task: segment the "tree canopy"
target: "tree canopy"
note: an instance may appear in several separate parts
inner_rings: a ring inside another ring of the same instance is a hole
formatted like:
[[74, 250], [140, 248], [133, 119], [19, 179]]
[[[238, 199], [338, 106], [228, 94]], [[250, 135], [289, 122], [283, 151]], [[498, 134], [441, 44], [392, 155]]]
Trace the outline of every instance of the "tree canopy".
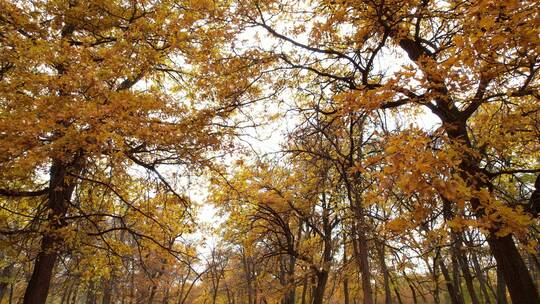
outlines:
[[540, 7], [539, 1], [323, 0], [31, 0], [0, 0], [0, 303], [44, 304], [179, 303], [245, 304], [400, 303], [539, 303], [540, 265], [539, 223], [540, 205]]

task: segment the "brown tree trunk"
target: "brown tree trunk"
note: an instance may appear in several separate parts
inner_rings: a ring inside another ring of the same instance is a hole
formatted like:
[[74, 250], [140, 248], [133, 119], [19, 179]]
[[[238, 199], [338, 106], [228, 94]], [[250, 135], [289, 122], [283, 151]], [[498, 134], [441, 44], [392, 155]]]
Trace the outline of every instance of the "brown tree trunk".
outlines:
[[102, 284], [103, 286], [103, 293], [102, 304], [111, 304], [112, 297], [113, 285], [114, 276], [112, 274], [111, 277], [108, 279], [104, 280]]
[[8, 304], [13, 304], [13, 300], [14, 284], [12, 283], [10, 284], [10, 288], [9, 295]]
[[506, 285], [504, 276], [501, 270], [497, 267], [497, 288], [496, 286], [497, 292], [497, 304], [508, 304], [507, 298], [506, 295]]
[[246, 256], [245, 253], [242, 253], [242, 260], [244, 268], [244, 273], [246, 282], [248, 298], [248, 302], [249, 304], [253, 304], [255, 300], [254, 297], [252, 275], [251, 269], [249, 261], [249, 257]]
[[[482, 303], [489, 304], [491, 304], [490, 296], [487, 287], [487, 282], [486, 277], [482, 271], [478, 257], [476, 252], [472, 250], [471, 255], [471, 260], [473, 264], [473, 268], [476, 276], [479, 282], [483, 297], [483, 299]], [[465, 234], [465, 238], [466, 245], [473, 249], [474, 245], [472, 238], [470, 234]]]
[[8, 288], [9, 282], [14, 265], [10, 264], [8, 265], [2, 269], [0, 276], [0, 304]]
[[292, 256], [289, 256], [288, 267], [286, 274], [287, 272], [288, 291], [287, 298], [286, 300], [288, 304], [295, 304], [296, 302], [296, 288], [295, 284], [294, 277], [296, 262], [296, 258]]
[[[349, 299], [349, 288], [348, 275], [347, 271], [344, 271], [343, 286], [343, 290], [344, 304], [349, 304], [350, 300]], [[344, 233], [343, 240], [343, 268], [345, 269], [347, 265], [348, 262], [346, 240], [346, 236]]]
[[382, 241], [377, 247], [377, 249], [379, 257], [379, 262], [380, 264], [384, 282], [385, 300], [384, 304], [391, 304], [392, 301], [391, 296], [389, 273], [386, 265], [385, 258], [385, 245]]
[[433, 292], [434, 298], [434, 302], [435, 304], [439, 304], [440, 302], [440, 295], [439, 297], [440, 289], [439, 284], [438, 263], [438, 259], [439, 253], [437, 253], [435, 257], [433, 259], [433, 263], [432, 270], [433, 268], [432, 274], [434, 285], [434, 294]]
[[[529, 272], [522, 258], [517, 249], [511, 234], [501, 237], [496, 236], [497, 229], [488, 232], [490, 233], [486, 237], [492, 253], [500, 268], [504, 277], [513, 303], [528, 304], [540, 303], [540, 298]], [[478, 161], [471, 156], [465, 155], [461, 166], [463, 178], [472, 186], [480, 191], [480, 186], [484, 184], [482, 180], [474, 179], [480, 171], [478, 168]], [[450, 138], [459, 142], [463, 142], [469, 147], [471, 146], [466, 129], [465, 122], [455, 123], [454, 121], [453, 126], [459, 126], [453, 131], [447, 131]], [[472, 198], [471, 205], [476, 211], [478, 217], [482, 217], [484, 213], [478, 198]]]
[[458, 296], [458, 294], [452, 282], [452, 278], [451, 278], [447, 268], [441, 258], [439, 261], [439, 265], [445, 281], [447, 288], [448, 293], [452, 304], [463, 304], [462, 299], [462, 298]]
[[320, 304], [324, 303], [324, 296], [326, 285], [328, 278], [328, 272], [326, 271], [321, 271], [317, 273], [316, 272], [317, 284], [313, 293], [313, 304]]
[[363, 212], [357, 209], [362, 208], [357, 206], [355, 209], [356, 223], [354, 223], [353, 230], [354, 231], [353, 246], [355, 258], [361, 274], [361, 279], [363, 295], [363, 304], [373, 304], [373, 294], [371, 286], [371, 276], [368, 252], [369, 254], [368, 244], [364, 228], [360, 226], [362, 226]]
[[308, 278], [306, 277], [304, 277], [303, 284], [301, 299], [301, 304], [306, 304], [306, 298], [308, 286]]
[[534, 304], [540, 303], [540, 299], [531, 277], [516, 247], [511, 235], [508, 235], [504, 237], [497, 237], [492, 233], [487, 239], [489, 245], [494, 256], [497, 261], [497, 266], [500, 267], [501, 271], [509, 291], [513, 303]]
[[[496, 236], [497, 229], [492, 229], [486, 237], [492, 253], [505, 278], [513, 303], [528, 304], [540, 303], [540, 298], [527, 268], [517, 249], [511, 234], [501, 237]], [[467, 182], [478, 191], [484, 183], [481, 179], [475, 178], [480, 170], [478, 167], [478, 160], [469, 155], [463, 155], [463, 161], [460, 166], [462, 170], [462, 176]], [[466, 128], [465, 122], [448, 122], [443, 119], [443, 122], [447, 123], [456, 128], [447, 130], [449, 137], [455, 141], [464, 143], [467, 147], [471, 147]], [[472, 198], [471, 204], [478, 217], [482, 217], [484, 213], [478, 198]]]
[[75, 184], [67, 181], [68, 166], [59, 159], [54, 159], [51, 166], [50, 173], [49, 190], [47, 207], [49, 210], [48, 224], [52, 231], [45, 232], [42, 239], [39, 253], [35, 262], [33, 271], [25, 292], [23, 304], [44, 304], [47, 298], [54, 267], [58, 256], [58, 251], [63, 241], [62, 238], [55, 234], [55, 231], [66, 226], [67, 224], [64, 219], [68, 208], [68, 204], [74, 190]]
[[86, 304], [96, 304], [96, 293], [95, 286], [93, 281], [90, 281], [90, 282], [87, 288], [86, 299]]

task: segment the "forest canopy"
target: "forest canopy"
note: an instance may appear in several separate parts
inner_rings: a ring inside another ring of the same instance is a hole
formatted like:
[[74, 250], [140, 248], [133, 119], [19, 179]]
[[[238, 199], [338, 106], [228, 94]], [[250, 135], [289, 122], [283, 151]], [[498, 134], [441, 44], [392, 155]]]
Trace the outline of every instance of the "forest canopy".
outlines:
[[452, 303], [540, 304], [540, 2], [528, 0], [472, 0], [0, 0], [0, 304], [99, 304], [191, 304]]

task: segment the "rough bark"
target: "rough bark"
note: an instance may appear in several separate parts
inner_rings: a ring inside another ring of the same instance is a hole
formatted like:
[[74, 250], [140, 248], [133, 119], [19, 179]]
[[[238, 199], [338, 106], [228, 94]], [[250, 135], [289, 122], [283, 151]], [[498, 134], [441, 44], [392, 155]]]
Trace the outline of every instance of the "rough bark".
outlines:
[[328, 272], [326, 271], [321, 271], [317, 273], [316, 272], [317, 283], [313, 293], [313, 304], [320, 304], [324, 303], [324, 294], [328, 278]]
[[503, 273], [502, 272], [498, 267], [497, 270], [497, 304], [508, 304], [508, 303], [506, 295], [506, 285]]
[[[54, 267], [58, 256], [59, 248], [64, 240], [54, 232], [66, 226], [67, 224], [64, 218], [68, 209], [69, 201], [73, 193], [75, 187], [74, 183], [69, 181], [68, 174], [70, 166], [58, 159], [54, 159], [52, 163], [50, 171], [49, 190], [47, 205], [49, 210], [48, 223], [50, 230], [44, 233], [42, 238], [39, 252], [35, 262], [33, 271], [25, 292], [23, 304], [44, 304], [47, 298]], [[74, 167], [78, 167], [78, 165], [71, 164]]]

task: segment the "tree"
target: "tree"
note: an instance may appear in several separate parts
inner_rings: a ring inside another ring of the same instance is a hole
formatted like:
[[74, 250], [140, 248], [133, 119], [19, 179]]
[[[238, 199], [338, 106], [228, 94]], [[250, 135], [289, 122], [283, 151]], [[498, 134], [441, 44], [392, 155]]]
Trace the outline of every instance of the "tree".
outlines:
[[[74, 199], [86, 184], [96, 184], [122, 199], [123, 186], [137, 175], [132, 172], [133, 166], [139, 166], [162, 185], [160, 191], [169, 193], [187, 210], [189, 203], [159, 171], [159, 165], [186, 165], [192, 168], [206, 165], [206, 155], [220, 147], [220, 140], [229, 131], [215, 127], [233, 112], [235, 105], [242, 102], [241, 92], [249, 96], [251, 69], [243, 69], [241, 81], [235, 72], [244, 62], [238, 58], [221, 56], [227, 49], [224, 44], [234, 32], [213, 21], [221, 19], [227, 3], [190, 1], [96, 1], [2, 1], [1, 6], [1, 113], [1, 163], [0, 194], [12, 207], [22, 200], [32, 199], [35, 207], [30, 213], [40, 223], [41, 243], [26, 292], [24, 303], [44, 303], [59, 253], [66, 240], [61, 231], [72, 228], [73, 222], [68, 216], [73, 211]], [[198, 79], [190, 76], [206, 71], [219, 64], [220, 76], [206, 75]], [[224, 85], [209, 87], [202, 79], [225, 80]], [[236, 83], [235, 88], [228, 85], [228, 81]], [[201, 90], [192, 90], [202, 84]]]
[[[538, 168], [514, 160], [499, 164], [494, 164], [491, 155], [510, 157], [509, 151], [516, 149], [531, 156], [537, 144], [528, 140], [530, 135], [537, 136], [538, 90], [538, 41], [537, 36], [538, 4], [534, 1], [516, 1], [502, 3], [491, 1], [468, 2], [406, 1], [318, 1], [308, 3], [293, 1], [251, 1], [243, 3], [243, 21], [262, 29], [279, 44], [272, 51], [288, 68], [305, 70], [314, 76], [306, 86], [326, 82], [334, 94], [334, 98], [342, 104], [336, 112], [360, 109], [391, 109], [397, 110], [421, 108], [429, 111], [439, 119], [447, 141], [444, 149], [451, 153], [459, 153], [459, 167], [455, 170], [471, 194], [466, 200], [479, 222], [489, 222], [486, 237], [497, 264], [507, 281], [512, 300], [522, 303], [534, 303], [540, 301], [528, 270], [516, 247], [513, 234], [522, 235], [530, 224], [521, 209], [503, 203], [494, 191], [493, 178], [500, 175], [538, 172]], [[513, 124], [499, 124], [496, 118], [488, 121], [484, 115], [500, 107], [513, 113]], [[487, 129], [496, 127], [503, 134], [513, 134], [513, 138], [489, 138]], [[529, 157], [521, 154], [520, 159]], [[499, 150], [501, 144], [506, 148]], [[385, 65], [380, 62], [392, 62]]]

